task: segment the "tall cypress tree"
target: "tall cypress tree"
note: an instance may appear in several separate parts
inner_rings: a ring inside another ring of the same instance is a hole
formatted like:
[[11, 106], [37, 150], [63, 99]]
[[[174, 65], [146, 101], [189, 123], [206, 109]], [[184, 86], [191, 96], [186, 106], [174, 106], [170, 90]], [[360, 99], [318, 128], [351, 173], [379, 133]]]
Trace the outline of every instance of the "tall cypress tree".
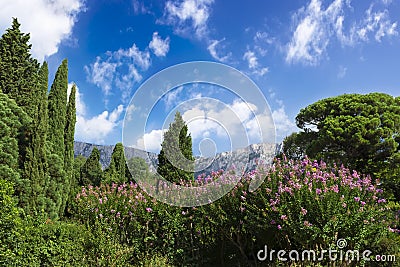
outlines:
[[23, 108], [24, 111], [31, 117], [35, 114], [38, 100], [37, 96], [32, 92], [36, 89], [39, 65], [36, 59], [32, 59], [30, 52], [31, 46], [29, 43], [30, 35], [22, 33], [19, 28], [20, 24], [16, 18], [14, 17], [11, 28], [7, 29], [0, 39], [0, 87], [4, 93], [16, 101], [17, 105]]
[[47, 144], [48, 148], [49, 179], [47, 187], [47, 195], [51, 201], [48, 204], [48, 213], [52, 219], [58, 218], [58, 214], [63, 204], [64, 188], [66, 173], [64, 169], [65, 159], [65, 135], [64, 133], [66, 125], [68, 77], [68, 71], [67, 60], [65, 59], [59, 67], [57, 71], [48, 96], [48, 140]]
[[76, 119], [76, 97], [75, 99], [76, 91], [76, 87], [75, 83], [72, 87], [69, 97], [67, 108], [65, 129], [64, 132], [65, 154], [64, 155], [64, 168], [65, 172], [64, 187], [62, 203], [59, 213], [61, 216], [64, 212], [71, 188], [71, 184], [73, 179], [74, 157], [74, 138]]
[[0, 178], [7, 180], [13, 183], [15, 187], [15, 194], [19, 201], [24, 193], [24, 189], [27, 184], [28, 180], [20, 176], [18, 159], [19, 157], [19, 141], [24, 138], [26, 125], [30, 122], [29, 116], [19, 107], [17, 105], [13, 99], [11, 99], [0, 91]]
[[122, 143], [117, 143], [114, 148], [112, 153], [111, 160], [109, 167], [105, 170], [104, 175], [104, 179], [105, 183], [122, 183], [127, 182], [132, 180], [132, 177], [127, 166], [124, 150]]
[[25, 180], [23, 187], [16, 190], [16, 192], [23, 191], [19, 200], [20, 206], [24, 208], [27, 213], [31, 213], [36, 210], [40, 210], [43, 206], [43, 193], [46, 162], [45, 147], [47, 126], [46, 107], [47, 78], [48, 74], [47, 65], [44, 65], [39, 71], [39, 65], [36, 60], [31, 57], [30, 53], [31, 45], [28, 44], [30, 36], [21, 32], [19, 28], [20, 26], [17, 19], [13, 19], [12, 27], [6, 30], [0, 40], [0, 87], [3, 92], [16, 101], [17, 105], [21, 107], [32, 119], [30, 124], [26, 126], [25, 131], [24, 139], [19, 141], [19, 162], [20, 174]]
[[99, 163], [100, 158], [100, 154], [99, 150], [95, 147], [94, 147], [91, 154], [84, 164], [81, 169], [81, 172], [79, 184], [82, 186], [92, 185], [95, 186], [99, 186], [103, 179], [103, 173], [100, 162]]
[[171, 182], [179, 184], [181, 180], [184, 181], [192, 181], [194, 178], [193, 174], [194, 170], [194, 159], [192, 149], [192, 139], [190, 134], [188, 134], [188, 128], [179, 112], [175, 114], [174, 122], [170, 124], [169, 129], [165, 132], [161, 150], [158, 156], [158, 165], [157, 172], [167, 180]]

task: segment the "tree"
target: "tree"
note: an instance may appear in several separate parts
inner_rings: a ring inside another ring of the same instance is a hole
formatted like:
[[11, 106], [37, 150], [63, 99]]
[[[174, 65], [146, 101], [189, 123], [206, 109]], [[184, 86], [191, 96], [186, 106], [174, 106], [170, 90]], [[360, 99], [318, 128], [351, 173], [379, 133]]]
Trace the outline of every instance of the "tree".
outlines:
[[165, 132], [161, 150], [158, 156], [158, 165], [157, 172], [168, 181], [179, 184], [182, 181], [192, 181], [194, 178], [194, 159], [192, 149], [192, 139], [190, 134], [188, 134], [188, 128], [182, 118], [181, 114], [178, 111], [175, 115], [174, 123], [170, 124], [169, 129]]
[[68, 179], [65, 168], [65, 133], [67, 110], [68, 67], [66, 58], [59, 67], [56, 74], [48, 96], [48, 138], [47, 143], [48, 147], [49, 179], [47, 187], [47, 195], [51, 201], [48, 204], [48, 213], [53, 219], [57, 218], [63, 204], [63, 200], [65, 196], [65, 185], [70, 183], [65, 179]]
[[[399, 177], [394, 175], [399, 172], [400, 164], [400, 97], [396, 98], [382, 93], [372, 93], [366, 95], [354, 94], [347, 94], [318, 101], [301, 110], [296, 119], [297, 126], [304, 131], [293, 137], [292, 142], [300, 146], [309, 157], [342, 163], [350, 168], [366, 173], [371, 174], [373, 178], [380, 178], [386, 187], [390, 187], [389, 182], [399, 184]], [[303, 140], [307, 140], [306, 145]]]
[[111, 160], [109, 167], [105, 170], [104, 175], [104, 179], [105, 183], [117, 183], [121, 184], [132, 180], [132, 177], [127, 166], [126, 160], [125, 158], [124, 149], [122, 143], [117, 143], [114, 148], [112, 153]]
[[135, 180], [143, 179], [150, 176], [149, 168], [146, 162], [143, 158], [137, 157], [133, 157], [127, 161], [127, 165], [129, 169], [131, 176], [132, 174], [132, 179]]
[[39, 70], [39, 65], [36, 60], [31, 57], [30, 53], [31, 45], [28, 44], [30, 36], [21, 32], [19, 28], [20, 26], [17, 19], [13, 19], [12, 27], [6, 30], [0, 40], [0, 87], [5, 94], [16, 101], [17, 105], [21, 107], [32, 119], [30, 124], [26, 126], [26, 135], [24, 141], [19, 143], [20, 174], [26, 181], [24, 187], [26, 190], [22, 196], [19, 203], [27, 213], [31, 213], [37, 210], [42, 210], [44, 203], [44, 191], [47, 163], [46, 152], [45, 148], [47, 127], [47, 81], [48, 71], [46, 62]]
[[30, 35], [22, 33], [19, 29], [20, 25], [17, 19], [13, 18], [12, 27], [6, 30], [0, 40], [0, 87], [4, 93], [16, 101], [17, 105], [23, 108], [26, 113], [31, 117], [36, 114], [37, 104], [39, 100], [34, 92], [37, 87], [37, 80], [39, 65], [37, 61], [31, 57], [30, 52], [31, 46], [29, 43]]
[[66, 206], [66, 203], [69, 198], [74, 172], [74, 139], [76, 119], [76, 97], [75, 99], [76, 91], [76, 85], [74, 84], [71, 89], [67, 106], [67, 111], [65, 128], [64, 133], [65, 152], [64, 157], [64, 167], [65, 175], [64, 189], [62, 203], [60, 210], [60, 214], [63, 214]]
[[21, 146], [19, 145], [21, 141], [25, 139], [26, 132], [25, 129], [31, 120], [27, 114], [19, 107], [17, 105], [13, 99], [11, 99], [0, 91], [0, 178], [11, 182], [15, 187], [15, 194], [19, 202], [25, 196], [25, 192], [28, 190], [27, 186], [29, 185], [28, 180], [20, 175], [20, 166], [19, 155]]
[[91, 154], [84, 164], [81, 169], [79, 186], [84, 186], [90, 185], [95, 186], [99, 186], [103, 179], [103, 173], [100, 162], [99, 163], [100, 158], [100, 154], [99, 150], [95, 147], [94, 147]]

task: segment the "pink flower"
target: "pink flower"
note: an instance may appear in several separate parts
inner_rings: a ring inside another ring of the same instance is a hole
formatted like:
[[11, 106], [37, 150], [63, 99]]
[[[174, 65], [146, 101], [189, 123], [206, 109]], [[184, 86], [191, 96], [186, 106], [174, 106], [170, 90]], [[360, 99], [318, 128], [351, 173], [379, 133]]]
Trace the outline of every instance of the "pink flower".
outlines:
[[302, 208], [301, 207], [301, 212], [303, 216], [307, 214], [308, 211], [306, 209]]
[[360, 197], [354, 197], [354, 199], [357, 203], [358, 202], [360, 201]]
[[361, 204], [362, 206], [366, 205], [366, 202], [362, 201], [361, 200]]
[[279, 225], [277, 226], [278, 230], [281, 230], [282, 229], [281, 225]]
[[285, 215], [281, 215], [281, 217], [280, 218], [285, 221], [286, 219], [287, 221], [287, 216]]
[[304, 221], [304, 225], [307, 227], [309, 227], [313, 225], [307, 221]]
[[148, 207], [147, 209], [146, 207], [146, 211], [149, 213], [153, 211], [152, 209]]
[[318, 188], [316, 189], [316, 193], [317, 195], [321, 194], [322, 190]]

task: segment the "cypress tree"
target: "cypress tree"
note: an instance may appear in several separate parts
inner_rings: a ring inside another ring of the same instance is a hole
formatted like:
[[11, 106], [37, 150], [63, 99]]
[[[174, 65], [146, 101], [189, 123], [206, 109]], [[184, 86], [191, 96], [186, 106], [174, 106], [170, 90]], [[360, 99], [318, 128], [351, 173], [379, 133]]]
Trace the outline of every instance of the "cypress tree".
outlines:
[[81, 186], [93, 185], [94, 186], [99, 186], [103, 179], [103, 173], [100, 162], [99, 163], [100, 158], [100, 154], [99, 150], [95, 147], [94, 147], [91, 154], [84, 164], [81, 169], [81, 172], [79, 184]]
[[105, 183], [112, 183], [112, 182], [121, 184], [122, 183], [127, 182], [132, 180], [132, 177], [127, 166], [124, 150], [122, 143], [117, 143], [114, 148], [112, 153], [111, 160], [109, 167], [105, 170], [104, 175], [104, 179]]
[[188, 128], [182, 118], [181, 114], [178, 111], [175, 115], [174, 122], [170, 124], [169, 129], [165, 132], [161, 150], [158, 156], [158, 165], [157, 172], [167, 180], [171, 182], [179, 184], [181, 180], [184, 181], [191, 181], [195, 178], [193, 177], [194, 163], [194, 159], [192, 151], [192, 141], [191, 136], [188, 132]]
[[75, 99], [76, 91], [76, 86], [75, 83], [72, 87], [69, 97], [67, 108], [65, 129], [64, 132], [65, 152], [64, 157], [64, 166], [65, 174], [64, 187], [63, 198], [61, 208], [59, 214], [63, 214], [65, 209], [67, 200], [68, 200], [74, 173], [73, 171], [74, 165], [74, 138], [76, 118], [76, 97]]
[[46, 103], [47, 81], [48, 72], [46, 63], [39, 70], [39, 65], [35, 59], [31, 58], [30, 51], [32, 45], [28, 44], [30, 36], [21, 32], [19, 28], [20, 26], [17, 19], [13, 19], [12, 27], [6, 30], [0, 40], [0, 86], [3, 92], [16, 101], [17, 105], [21, 107], [32, 119], [30, 124], [26, 126], [25, 131], [24, 139], [19, 141], [19, 160], [20, 174], [25, 180], [24, 186], [20, 188], [15, 192], [24, 191], [19, 200], [20, 206], [24, 208], [27, 213], [31, 213], [37, 210], [42, 210], [44, 203], [44, 189], [46, 173], [46, 158], [45, 147], [47, 127], [47, 108]]
[[65, 160], [65, 135], [64, 133], [66, 125], [67, 101], [68, 75], [68, 71], [67, 60], [65, 59], [59, 67], [57, 71], [48, 96], [48, 143], [47, 141], [49, 172], [49, 179], [47, 187], [47, 195], [50, 201], [48, 203], [48, 213], [52, 219], [57, 219], [63, 204], [64, 192], [64, 188], [66, 173], [64, 168]]
[[26, 125], [30, 122], [29, 116], [19, 107], [17, 105], [13, 99], [11, 99], [0, 91], [0, 178], [12, 182], [15, 187], [15, 194], [19, 201], [25, 190], [28, 180], [20, 176], [19, 167], [19, 148], [20, 150], [19, 142], [24, 139]]
[[30, 35], [22, 33], [19, 29], [20, 25], [17, 19], [13, 18], [12, 27], [6, 30], [0, 40], [0, 87], [4, 93], [16, 101], [17, 105], [23, 108], [23, 109], [31, 118], [36, 112], [37, 104], [38, 100], [37, 95], [32, 92], [36, 89], [39, 65], [36, 59], [31, 58], [30, 50], [31, 46], [29, 43]]

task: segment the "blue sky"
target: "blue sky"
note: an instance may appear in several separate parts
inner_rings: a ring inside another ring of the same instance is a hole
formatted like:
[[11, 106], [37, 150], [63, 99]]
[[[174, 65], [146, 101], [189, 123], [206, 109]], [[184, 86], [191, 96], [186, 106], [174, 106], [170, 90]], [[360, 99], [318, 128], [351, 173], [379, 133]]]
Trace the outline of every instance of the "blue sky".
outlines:
[[[14, 0], [0, 2], [0, 33], [10, 26], [12, 17], [17, 17], [22, 24], [22, 31], [31, 32], [32, 54], [41, 61], [48, 61], [50, 69], [50, 84], [58, 66], [65, 57], [69, 59], [69, 82], [77, 85], [79, 93], [77, 97], [78, 108], [76, 134], [76, 140], [101, 144], [114, 144], [121, 141], [123, 120], [130, 100], [143, 82], [165, 68], [181, 63], [193, 61], [210, 61], [223, 63], [242, 72], [255, 82], [267, 100], [276, 129], [276, 141], [281, 141], [283, 137], [297, 130], [294, 119], [300, 109], [322, 98], [348, 93], [366, 93], [379, 91], [396, 96], [400, 96], [400, 38], [399, 34], [400, 0], [305, 0], [263, 1], [173, 0], [164, 1], [120, 0], [62, 0], [58, 1], [34, 0]], [[171, 120], [170, 112], [178, 110], [187, 117], [194, 112], [202, 112], [202, 105], [187, 107], [181, 104], [196, 96], [207, 97], [221, 101], [238, 115], [246, 131], [252, 131], [252, 103], [246, 105], [222, 89], [204, 85], [187, 85], [188, 89], [176, 88], [162, 98], [149, 116], [148, 124], [142, 136], [133, 141], [131, 145], [157, 152], [165, 124]], [[193, 123], [189, 127], [194, 137], [194, 152], [199, 154], [199, 142], [213, 137], [217, 151], [229, 150], [229, 138], [232, 133], [218, 135], [217, 125]], [[214, 113], [224, 114], [221, 108]], [[265, 114], [258, 108], [259, 116]]]

